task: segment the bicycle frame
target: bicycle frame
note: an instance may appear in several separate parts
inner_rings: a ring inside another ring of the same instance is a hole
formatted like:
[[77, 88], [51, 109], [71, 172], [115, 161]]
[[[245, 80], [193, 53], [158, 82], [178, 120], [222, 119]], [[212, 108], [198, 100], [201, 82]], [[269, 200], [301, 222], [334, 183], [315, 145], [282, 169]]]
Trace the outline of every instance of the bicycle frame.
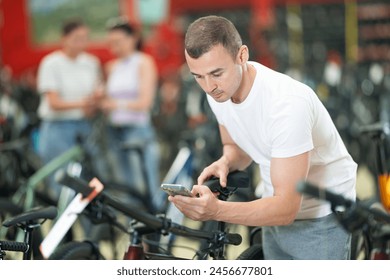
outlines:
[[[131, 243], [125, 255], [125, 259], [131, 259], [147, 257], [156, 257], [159, 259], [176, 259], [170, 255], [145, 253], [142, 246], [142, 235], [149, 233], [157, 233], [166, 234], [170, 233], [190, 238], [199, 239], [207, 239], [210, 245], [206, 252], [205, 257], [209, 255], [215, 259], [224, 259], [224, 248], [226, 244], [239, 245], [243, 238], [238, 234], [234, 234], [223, 231], [212, 232], [193, 229], [175, 223], [170, 219], [164, 217], [160, 217], [140, 211], [136, 208], [119, 201], [109, 196], [102, 191], [96, 198], [95, 205], [108, 206], [122, 213], [127, 216], [146, 225], [143, 227], [131, 227]], [[70, 176], [63, 172], [63, 176], [59, 178], [60, 182], [70, 187], [84, 196], [88, 196], [92, 191], [87, 182]], [[215, 182], [219, 184], [219, 180], [212, 180], [209, 187], [212, 188]], [[109, 219], [110, 223], [115, 226], [115, 219]], [[104, 214], [99, 210], [99, 217], [103, 218]], [[224, 230], [224, 223], [221, 223], [220, 229]], [[96, 183], [99, 180], [94, 179]], [[91, 180], [90, 184], [93, 185]], [[232, 180], [238, 176], [235, 176]]]
[[[151, 259], [155, 260], [170, 259], [168, 260], [177, 259], [183, 259], [170, 254], [163, 254], [145, 251], [143, 243], [142, 237], [147, 234], [151, 234], [156, 232], [156, 230], [146, 226], [142, 225], [139, 226], [136, 224], [131, 226], [130, 233], [130, 243], [124, 255], [123, 260], [134, 260]], [[197, 251], [196, 255], [198, 255], [201, 259], [205, 259], [209, 256], [215, 260], [225, 260], [225, 244], [224, 240], [225, 226], [225, 222], [218, 222], [218, 230], [213, 233], [214, 237], [208, 240], [209, 247], [201, 254]], [[163, 232], [170, 232], [169, 226], [167, 229], [163, 230]], [[182, 236], [186, 236], [184, 233]]]

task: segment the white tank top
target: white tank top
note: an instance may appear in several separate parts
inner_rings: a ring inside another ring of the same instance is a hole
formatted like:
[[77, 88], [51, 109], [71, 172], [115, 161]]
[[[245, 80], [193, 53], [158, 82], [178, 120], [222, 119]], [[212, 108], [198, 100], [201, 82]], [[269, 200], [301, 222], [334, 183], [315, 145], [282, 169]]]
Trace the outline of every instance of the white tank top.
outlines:
[[[141, 54], [138, 52], [118, 62], [114, 67], [108, 78], [107, 85], [107, 91], [109, 96], [114, 99], [120, 101], [128, 101], [137, 100], [139, 97], [139, 79], [140, 73], [139, 67], [141, 59]], [[148, 124], [150, 120], [150, 116], [148, 112], [140, 111], [134, 111], [127, 109], [123, 109], [119, 108], [119, 109], [112, 111], [110, 115], [110, 121], [112, 125], [120, 126], [133, 125], [143, 125]]]

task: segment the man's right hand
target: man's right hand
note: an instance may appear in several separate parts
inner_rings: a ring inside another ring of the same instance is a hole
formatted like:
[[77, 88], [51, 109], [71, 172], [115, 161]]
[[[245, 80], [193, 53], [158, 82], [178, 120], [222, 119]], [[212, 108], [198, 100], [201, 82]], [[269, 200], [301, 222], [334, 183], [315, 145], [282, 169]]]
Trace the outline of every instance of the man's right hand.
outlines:
[[204, 169], [197, 179], [198, 185], [203, 185], [204, 182], [211, 177], [214, 176], [219, 178], [221, 186], [226, 188], [227, 181], [227, 177], [229, 172], [229, 168], [228, 161], [223, 155], [218, 161], [216, 161]]
[[89, 118], [94, 116], [96, 114], [97, 108], [97, 99], [96, 97], [92, 95], [85, 98], [82, 102], [82, 104], [81, 109], [83, 110], [85, 117]]

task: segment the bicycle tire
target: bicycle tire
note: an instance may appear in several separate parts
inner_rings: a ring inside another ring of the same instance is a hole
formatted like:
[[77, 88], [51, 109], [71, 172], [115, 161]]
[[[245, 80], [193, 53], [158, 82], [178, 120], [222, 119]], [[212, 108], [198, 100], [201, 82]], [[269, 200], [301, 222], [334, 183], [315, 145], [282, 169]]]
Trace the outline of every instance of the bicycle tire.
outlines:
[[91, 242], [85, 241], [83, 242], [73, 241], [60, 246], [50, 255], [49, 260], [97, 260], [101, 259], [101, 256], [96, 245]]
[[256, 244], [251, 246], [242, 252], [236, 259], [239, 260], [264, 260], [264, 255], [262, 245], [258, 244]]

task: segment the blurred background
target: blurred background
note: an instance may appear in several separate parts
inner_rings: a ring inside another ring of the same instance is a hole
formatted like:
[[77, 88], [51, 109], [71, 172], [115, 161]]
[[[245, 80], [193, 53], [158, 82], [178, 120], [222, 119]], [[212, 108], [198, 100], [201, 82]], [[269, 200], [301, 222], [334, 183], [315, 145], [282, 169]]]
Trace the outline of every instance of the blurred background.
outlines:
[[[60, 46], [60, 28], [63, 21], [73, 17], [81, 17], [91, 29], [91, 40], [88, 51], [97, 56], [103, 65], [112, 58], [106, 44], [106, 23], [111, 18], [123, 16], [141, 29], [143, 38], [143, 51], [152, 55], [157, 64], [159, 77], [159, 88], [153, 109], [153, 122], [157, 132], [161, 155], [161, 179], [166, 174], [180, 148], [180, 143], [196, 132], [197, 137], [190, 143], [195, 147], [194, 176], [207, 164], [219, 157], [220, 149], [217, 126], [202, 93], [184, 66], [183, 38], [188, 25], [198, 17], [213, 14], [227, 17], [235, 24], [250, 52], [250, 59], [287, 74], [309, 85], [318, 95], [328, 110], [354, 160], [359, 164], [358, 179], [358, 194], [362, 199], [374, 195], [375, 175], [375, 156], [373, 144], [369, 137], [360, 135], [359, 130], [361, 126], [381, 121], [386, 122], [390, 120], [390, 0], [359, 1], [355, 0], [215, 0], [211, 1], [191, 0], [0, 0], [0, 142], [5, 142], [18, 137], [28, 124], [34, 124], [28, 133], [34, 146], [39, 139], [39, 119], [36, 113], [40, 98], [36, 88], [37, 68], [41, 59]], [[257, 174], [253, 174], [255, 182], [260, 181]]]

